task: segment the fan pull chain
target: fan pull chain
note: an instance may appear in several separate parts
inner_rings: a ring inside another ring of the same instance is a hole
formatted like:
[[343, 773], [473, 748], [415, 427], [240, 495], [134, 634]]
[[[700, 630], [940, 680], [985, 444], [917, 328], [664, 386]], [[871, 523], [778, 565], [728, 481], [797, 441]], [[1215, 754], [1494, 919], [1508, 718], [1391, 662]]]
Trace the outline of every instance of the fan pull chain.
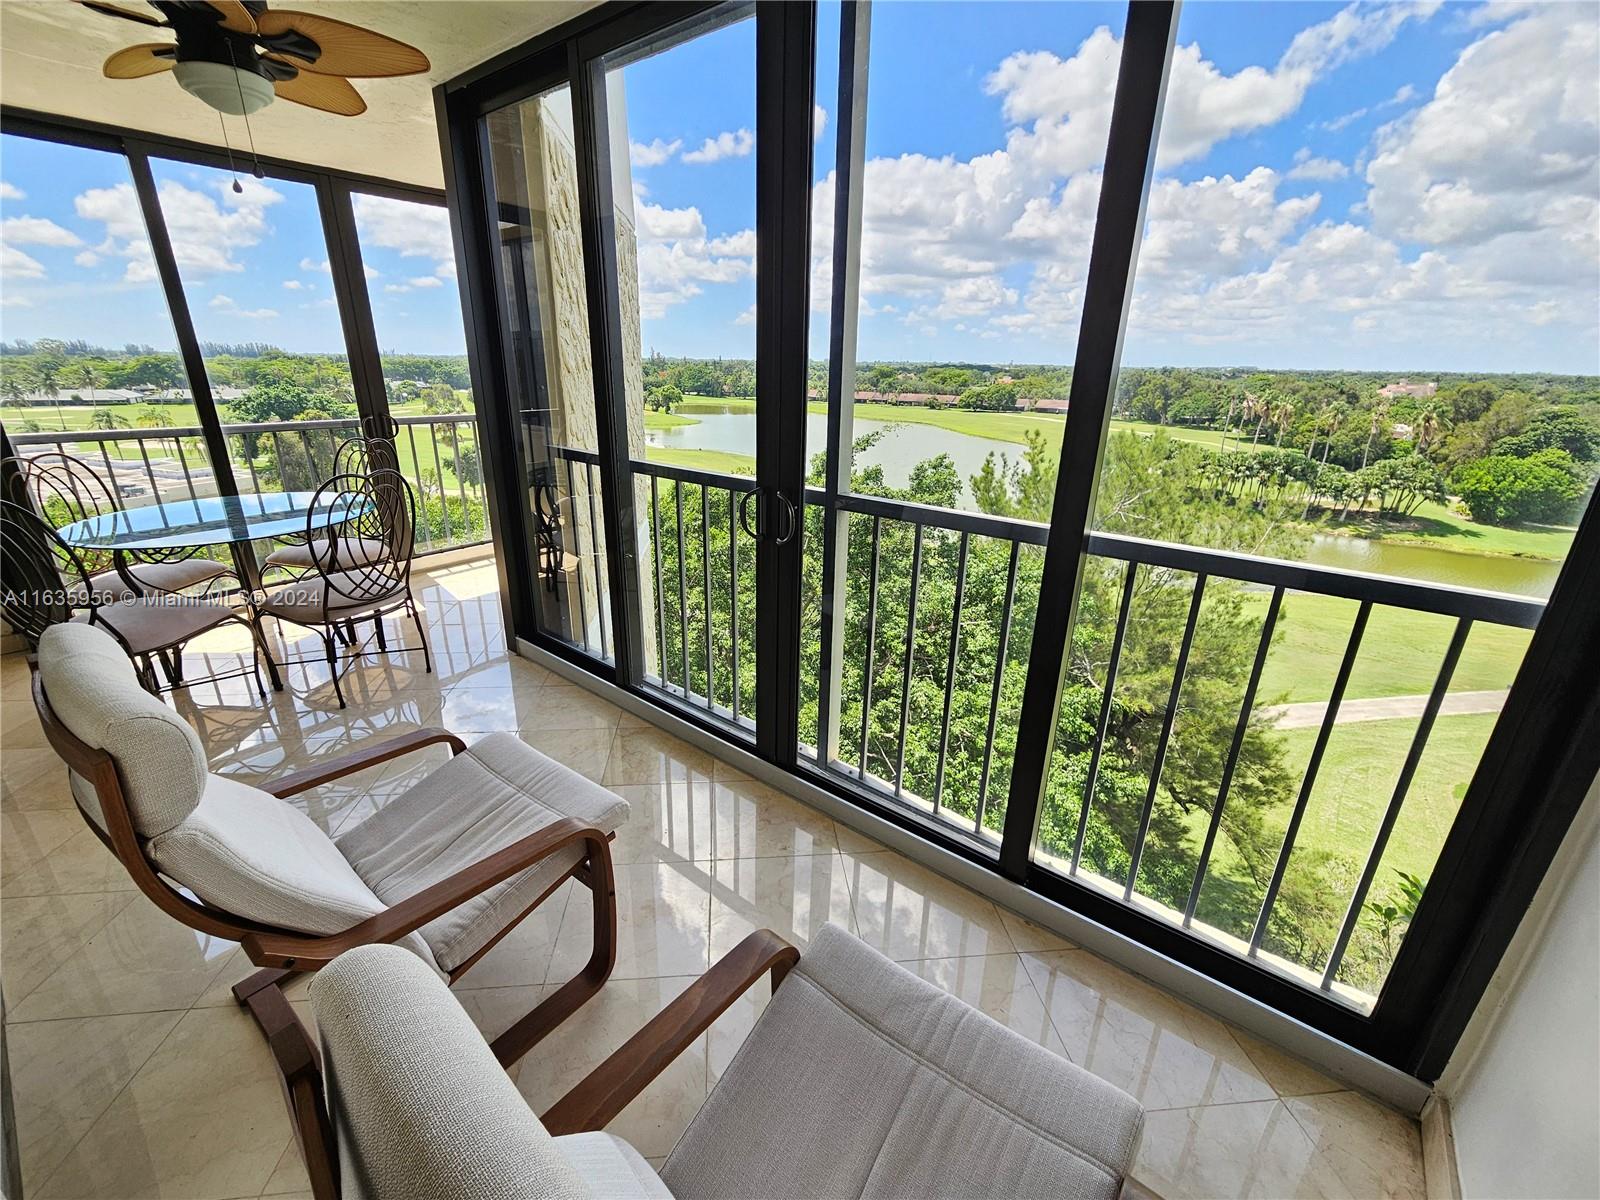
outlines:
[[[241, 111], [246, 131], [253, 163], [253, 176], [258, 179], [263, 179], [264, 175], [254, 143], [248, 112], [245, 105], [239, 73], [232, 43], [228, 40], [227, 44], [231, 64], [234, 68], [236, 87], [239, 95]], [[235, 178], [234, 187], [235, 192], [242, 192], [242, 187]]]
[[237, 168], [227, 133], [223, 113], [218, 109], [219, 125], [227, 154], [230, 172], [234, 175], [232, 188], [235, 193], [242, 193], [242, 187], [237, 178]]

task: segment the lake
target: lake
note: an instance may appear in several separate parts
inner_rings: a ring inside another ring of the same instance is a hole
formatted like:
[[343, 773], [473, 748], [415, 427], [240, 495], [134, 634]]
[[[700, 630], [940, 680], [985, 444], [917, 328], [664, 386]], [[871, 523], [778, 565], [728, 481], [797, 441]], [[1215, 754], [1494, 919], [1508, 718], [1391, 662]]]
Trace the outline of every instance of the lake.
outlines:
[[[1433, 547], [1333, 535], [1315, 535], [1304, 560], [1312, 564], [1515, 594], [1549, 596], [1561, 564], [1544, 560], [1466, 553]], [[955, 463], [963, 488], [961, 507], [974, 508], [967, 480], [979, 471], [990, 452], [1019, 460], [1024, 447], [1016, 443], [977, 437], [929, 425], [857, 419], [856, 435], [883, 430], [883, 435], [860, 459], [864, 464], [882, 467], [888, 486], [904, 488], [916, 463], [947, 453]], [[646, 433], [648, 445], [684, 450], [703, 449], [755, 456], [755, 415], [750, 410], [729, 411], [698, 404], [683, 411], [699, 423]], [[806, 430], [808, 458], [826, 444], [826, 416], [808, 412]]]

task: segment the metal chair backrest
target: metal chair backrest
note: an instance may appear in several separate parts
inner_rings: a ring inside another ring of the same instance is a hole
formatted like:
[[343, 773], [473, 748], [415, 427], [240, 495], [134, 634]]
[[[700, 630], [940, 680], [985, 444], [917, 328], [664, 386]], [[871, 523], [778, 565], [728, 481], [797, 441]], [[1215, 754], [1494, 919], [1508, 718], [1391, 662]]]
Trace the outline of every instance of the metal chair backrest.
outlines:
[[[38, 514], [54, 529], [79, 521], [118, 511], [122, 508], [112, 488], [87, 461], [62, 452], [53, 451], [15, 459], [23, 487]], [[77, 557], [91, 575], [113, 568], [113, 553], [104, 550], [80, 550]]]
[[[314, 567], [325, 582], [324, 608], [340, 604], [340, 597], [361, 603], [383, 599], [407, 589], [414, 550], [416, 516], [414, 494], [398, 471], [381, 469], [368, 472], [338, 475], [323, 484], [316, 493], [307, 522], [307, 539]], [[317, 513], [350, 514], [343, 521], [316, 530]]]
[[81, 559], [32, 508], [4, 499], [0, 504], [0, 608], [10, 626], [34, 648], [46, 628], [73, 619], [72, 589], [80, 584], [86, 596], [90, 590], [89, 576]]

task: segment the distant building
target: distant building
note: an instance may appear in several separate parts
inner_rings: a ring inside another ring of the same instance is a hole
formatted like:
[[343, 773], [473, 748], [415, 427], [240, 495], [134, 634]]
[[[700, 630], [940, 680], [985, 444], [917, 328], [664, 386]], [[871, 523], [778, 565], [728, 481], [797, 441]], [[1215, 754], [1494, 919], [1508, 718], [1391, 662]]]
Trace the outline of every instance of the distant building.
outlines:
[[1437, 394], [1437, 382], [1429, 382], [1413, 383], [1406, 378], [1379, 389], [1378, 395], [1388, 399], [1404, 396], [1414, 398], [1428, 398]]
[[1068, 399], [1045, 398], [1033, 399], [1025, 397], [1019, 397], [1015, 405], [1018, 410], [1057, 413], [1064, 413], [1068, 411]]

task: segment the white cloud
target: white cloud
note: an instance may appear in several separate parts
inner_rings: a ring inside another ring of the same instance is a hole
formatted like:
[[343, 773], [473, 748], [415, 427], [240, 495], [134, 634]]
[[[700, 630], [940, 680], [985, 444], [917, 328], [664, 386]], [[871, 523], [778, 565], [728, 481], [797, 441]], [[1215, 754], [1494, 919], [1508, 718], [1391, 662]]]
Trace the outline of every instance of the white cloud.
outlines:
[[1300, 180], [1330, 181], [1346, 178], [1350, 173], [1349, 167], [1343, 162], [1325, 157], [1314, 156], [1308, 148], [1302, 147], [1294, 156], [1294, 164], [1287, 173], [1288, 178]]
[[85, 250], [74, 256], [74, 264], [84, 268], [91, 268], [100, 264], [101, 258], [99, 254], [91, 250]]
[[750, 155], [754, 147], [754, 138], [750, 129], [743, 128], [733, 131], [725, 131], [712, 138], [706, 138], [699, 149], [682, 153], [682, 162], [693, 164], [708, 163], [731, 157], [744, 157]]
[[22, 251], [8, 244], [2, 244], [0, 248], [0, 277], [10, 280], [44, 278], [46, 274], [43, 264]]
[[407, 281], [412, 288], [423, 289], [436, 288], [442, 286], [442, 280], [437, 276], [420, 276], [411, 278]]
[[267, 307], [252, 309], [240, 309], [233, 297], [218, 293], [208, 303], [208, 307], [218, 310], [221, 314], [231, 317], [250, 319], [270, 319], [279, 316], [278, 311]]
[[[441, 206], [398, 200], [366, 194], [356, 194], [353, 201], [361, 243], [399, 252], [402, 258], [423, 258], [433, 261], [433, 274], [445, 278], [454, 278], [456, 268], [447, 210]], [[376, 278], [380, 273], [367, 266], [367, 278]]]
[[[270, 231], [265, 211], [283, 200], [282, 194], [258, 180], [243, 179], [241, 193], [234, 193], [228, 181], [219, 181], [214, 188], [223, 201], [220, 205], [210, 195], [172, 180], [163, 181], [157, 189], [177, 264], [189, 281], [245, 269], [233, 256], [236, 252], [259, 244]], [[101, 252], [126, 259], [125, 279], [130, 282], [148, 282], [157, 278], [141, 213], [132, 184], [119, 184], [109, 188], [89, 189], [73, 199], [78, 217], [105, 225], [106, 241]]]
[[814, 141], [821, 139], [827, 127], [828, 121], [828, 112], [820, 105], [814, 105], [813, 134]]
[[757, 316], [756, 306], [753, 304], [744, 310], [735, 318], [733, 323], [737, 326], [752, 326], [756, 324]]
[[303, 257], [299, 263], [299, 269], [304, 272], [318, 272], [326, 274], [331, 274], [330, 262], [326, 259], [318, 260], [309, 257]]
[[755, 230], [748, 229], [710, 238], [699, 208], [669, 209], [635, 197], [635, 210], [641, 314], [647, 319], [659, 319], [673, 306], [701, 293], [705, 284], [732, 284], [754, 277]]
[[1537, 7], [1504, 29], [1492, 31], [1465, 49], [1423, 106], [1380, 129], [1366, 170], [1373, 227], [1404, 240], [1430, 245], [1484, 246], [1506, 235], [1546, 231], [1547, 250], [1578, 256], [1586, 268], [1594, 265], [1596, 225], [1600, 218], [1600, 110], [1594, 89], [1594, 64], [1600, 57], [1600, 28], [1593, 19], [1574, 19], [1581, 10], [1555, 5]]
[[0, 181], [0, 200], [20, 201], [26, 198], [26, 194], [8, 182]]
[[78, 235], [48, 219], [29, 216], [7, 217], [0, 224], [0, 240], [13, 245], [34, 245], [56, 247], [70, 247], [82, 245], [82, 240]]
[[647, 144], [630, 142], [630, 161], [633, 166], [643, 168], [661, 165], [671, 159], [683, 145], [681, 139], [675, 139], [670, 142], [657, 138]]
[[288, 290], [296, 291], [308, 289], [308, 285], [297, 279], [287, 279], [282, 282], [281, 286]]

